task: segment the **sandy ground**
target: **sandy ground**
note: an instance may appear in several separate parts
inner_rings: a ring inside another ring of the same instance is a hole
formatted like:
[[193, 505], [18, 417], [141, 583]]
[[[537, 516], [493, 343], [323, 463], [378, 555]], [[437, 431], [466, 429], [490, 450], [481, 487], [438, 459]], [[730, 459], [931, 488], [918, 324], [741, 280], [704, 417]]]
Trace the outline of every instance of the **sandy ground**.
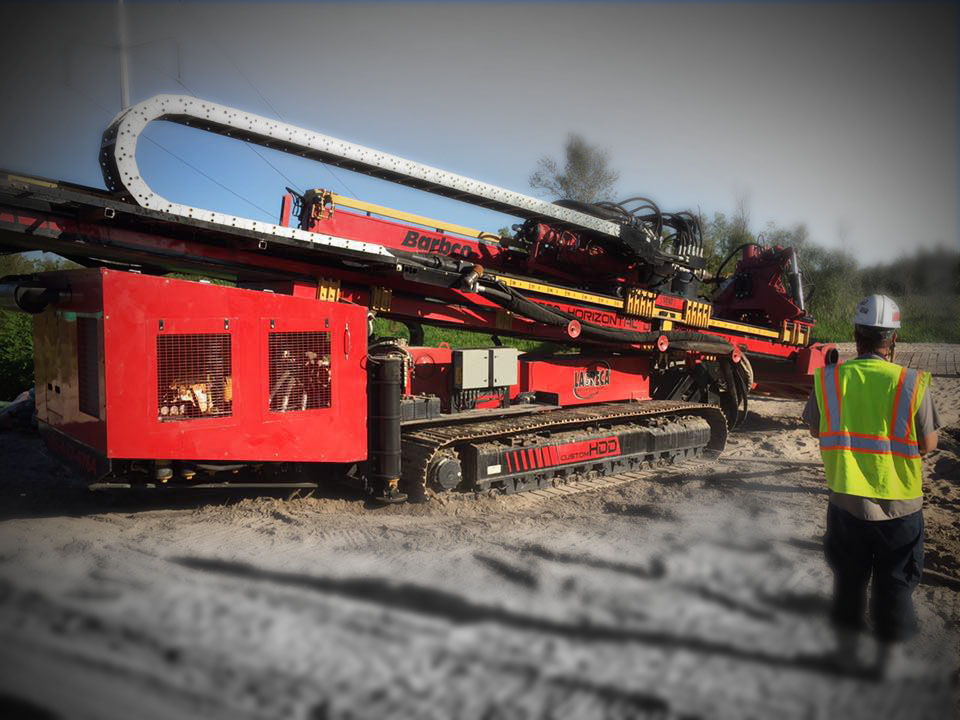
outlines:
[[939, 450], [927, 456], [927, 576], [916, 594], [923, 633], [908, 650], [924, 669], [917, 678], [882, 683], [834, 661], [834, 638], [826, 619], [831, 581], [821, 553], [826, 497], [815, 442], [799, 422], [801, 403], [758, 399], [744, 430], [733, 435], [721, 461], [628, 477], [617, 487], [551, 499], [532, 496], [454, 500], [372, 509], [347, 494], [304, 498], [171, 494], [93, 498], [70, 485], [70, 475], [47, 456], [36, 437], [21, 433], [0, 434], [0, 715], [29, 718], [630, 718], [938, 718], [955, 716], [960, 582], [960, 379], [937, 378], [934, 390], [945, 428]]

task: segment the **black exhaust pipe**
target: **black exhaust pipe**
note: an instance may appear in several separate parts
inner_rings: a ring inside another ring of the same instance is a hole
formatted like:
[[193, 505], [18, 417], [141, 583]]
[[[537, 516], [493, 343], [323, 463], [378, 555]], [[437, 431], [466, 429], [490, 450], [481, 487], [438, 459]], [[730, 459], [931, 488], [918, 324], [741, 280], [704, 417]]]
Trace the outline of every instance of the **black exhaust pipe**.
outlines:
[[391, 356], [369, 357], [371, 378], [370, 430], [371, 488], [375, 499], [386, 502], [401, 502], [407, 497], [400, 492], [399, 485], [401, 470], [401, 397], [403, 385], [403, 358]]

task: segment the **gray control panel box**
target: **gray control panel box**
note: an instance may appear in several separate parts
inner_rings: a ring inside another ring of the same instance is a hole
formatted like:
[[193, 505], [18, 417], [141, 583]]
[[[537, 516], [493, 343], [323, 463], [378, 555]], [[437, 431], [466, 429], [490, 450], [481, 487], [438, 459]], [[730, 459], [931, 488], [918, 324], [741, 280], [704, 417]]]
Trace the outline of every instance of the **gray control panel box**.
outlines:
[[505, 387], [515, 385], [518, 381], [518, 360], [519, 350], [515, 348], [502, 347], [489, 349], [490, 357], [490, 373], [493, 387]]
[[471, 349], [467, 350], [454, 350], [452, 354], [453, 370], [453, 380], [454, 388], [458, 390], [484, 389], [490, 387], [490, 374], [489, 351], [485, 349]]
[[516, 384], [518, 376], [518, 359], [519, 351], [515, 348], [500, 347], [500, 348], [458, 350], [452, 352], [453, 372], [453, 384], [455, 390], [475, 390], [510, 386]]

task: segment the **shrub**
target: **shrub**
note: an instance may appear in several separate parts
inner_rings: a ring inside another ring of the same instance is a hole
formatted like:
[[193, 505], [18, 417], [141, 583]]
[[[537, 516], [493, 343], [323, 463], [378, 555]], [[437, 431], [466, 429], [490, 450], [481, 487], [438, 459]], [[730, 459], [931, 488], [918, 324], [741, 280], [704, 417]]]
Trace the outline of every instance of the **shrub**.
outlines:
[[[0, 400], [10, 400], [23, 391], [28, 389], [34, 384], [33, 355], [32, 316], [18, 312], [0, 310]], [[0, 256], [0, 276], [28, 274], [34, 272], [64, 268], [74, 265], [56, 257], [31, 257], [34, 253]]]
[[0, 399], [11, 400], [20, 393], [33, 385], [33, 360], [32, 317], [22, 313], [0, 311]]

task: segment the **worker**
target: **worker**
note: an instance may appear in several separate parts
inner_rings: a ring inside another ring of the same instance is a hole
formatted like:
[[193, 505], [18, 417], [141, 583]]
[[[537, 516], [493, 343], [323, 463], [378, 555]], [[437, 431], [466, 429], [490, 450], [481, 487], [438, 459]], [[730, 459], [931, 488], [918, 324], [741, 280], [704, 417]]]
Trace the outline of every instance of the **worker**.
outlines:
[[[838, 629], [838, 656], [848, 669], [859, 673], [868, 668], [886, 678], [912, 674], [902, 643], [917, 632], [912, 596], [922, 573], [924, 534], [922, 510], [922, 455], [936, 449], [940, 422], [930, 391], [930, 373], [901, 367], [893, 362], [900, 317], [898, 305], [888, 296], [874, 294], [859, 301], [853, 319], [857, 357], [841, 364], [829, 365], [816, 372], [814, 387], [802, 415], [813, 436], [818, 437], [829, 490], [824, 551], [835, 578], [831, 618]], [[874, 665], [863, 667], [859, 656], [866, 603], [866, 590], [872, 574], [870, 614], [878, 651]]]

